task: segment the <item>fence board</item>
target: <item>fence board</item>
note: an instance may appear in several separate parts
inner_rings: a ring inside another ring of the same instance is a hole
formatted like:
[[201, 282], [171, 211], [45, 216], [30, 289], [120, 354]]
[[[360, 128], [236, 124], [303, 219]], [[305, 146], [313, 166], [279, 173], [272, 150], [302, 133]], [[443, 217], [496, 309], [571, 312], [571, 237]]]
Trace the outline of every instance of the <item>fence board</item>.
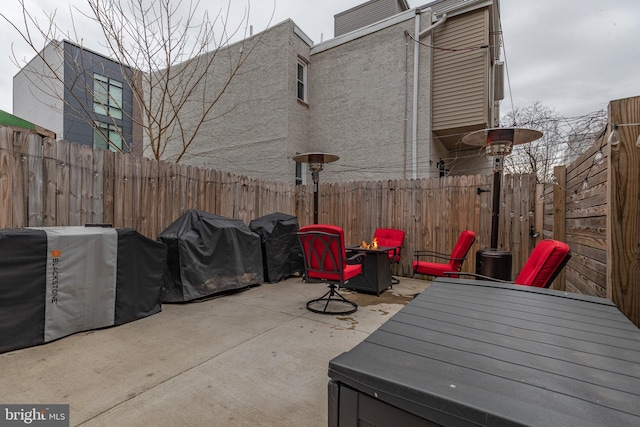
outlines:
[[114, 192], [115, 190], [115, 153], [108, 150], [105, 150], [103, 154], [103, 182], [102, 186], [103, 190], [103, 221], [107, 224], [114, 224], [115, 218]]
[[114, 167], [114, 219], [113, 226], [119, 228], [126, 227], [125, 217], [126, 193], [127, 181], [128, 181], [125, 162], [125, 156], [115, 156]]
[[179, 187], [179, 179], [177, 165], [170, 163], [165, 163], [164, 188], [164, 217], [165, 221], [163, 225], [163, 229], [173, 223], [179, 216], [179, 199], [177, 195]]
[[169, 163], [163, 161], [158, 162], [157, 183], [157, 226], [156, 231], [159, 235], [175, 218], [171, 217], [169, 213], [170, 209], [170, 205], [169, 184], [171, 180], [171, 172]]
[[81, 189], [81, 224], [87, 224], [96, 223], [93, 213], [93, 200], [94, 190], [93, 185], [94, 181], [93, 176], [93, 160], [94, 150], [88, 146], [82, 146], [80, 159], [81, 175], [80, 173], [81, 183], [80, 187]]
[[36, 134], [28, 134], [28, 152], [27, 156], [28, 172], [28, 192], [29, 196], [28, 203], [28, 222], [29, 226], [43, 226], [44, 196], [43, 167], [42, 159], [43, 155], [42, 138]]
[[129, 180], [131, 183], [131, 192], [132, 196], [131, 203], [132, 228], [138, 230], [142, 230], [143, 226], [143, 222], [146, 217], [146, 212], [147, 208], [143, 206], [143, 195], [144, 191], [143, 187], [148, 184], [148, 177], [145, 183], [145, 172], [143, 169], [141, 158], [137, 157], [131, 156], [132, 166], [131, 164], [132, 174]]
[[43, 140], [43, 169], [44, 191], [43, 222], [43, 226], [53, 226], [57, 225], [57, 193], [58, 171], [58, 162], [56, 158], [56, 141], [50, 137]]
[[214, 198], [213, 203], [213, 208], [210, 212], [221, 214], [222, 210], [222, 205], [224, 196], [223, 191], [222, 172], [218, 170], [212, 172], [213, 178], [213, 194]]
[[124, 193], [122, 193], [123, 203], [123, 210], [122, 227], [135, 228], [136, 223], [136, 219], [138, 215], [136, 208], [139, 204], [139, 197], [140, 191], [138, 187], [139, 181], [136, 176], [135, 156], [127, 154], [123, 156], [124, 160], [124, 174], [123, 178], [124, 186]]
[[140, 171], [139, 185], [140, 191], [139, 203], [136, 208], [137, 214], [136, 228], [139, 232], [156, 240], [158, 233], [157, 229], [158, 203], [158, 179], [157, 174], [158, 166], [158, 162], [144, 158], [136, 158], [136, 169]]
[[92, 175], [91, 173], [93, 191], [91, 199], [92, 203], [92, 210], [91, 214], [93, 222], [98, 223], [104, 223], [104, 176], [103, 176], [105, 156], [106, 150], [96, 150], [93, 156]]
[[608, 203], [611, 210], [608, 219], [608, 281], [607, 285], [608, 294], [624, 314], [636, 325], [640, 326], [640, 258], [639, 254], [640, 242], [640, 154], [636, 142], [640, 136], [640, 96], [610, 102], [609, 107], [609, 123], [619, 124], [620, 143], [610, 151], [609, 184], [609, 196]]
[[601, 291], [601, 295], [606, 295], [605, 289], [601, 284], [606, 282], [606, 262], [597, 262], [594, 258], [585, 256], [583, 256], [580, 252], [574, 251], [572, 256], [576, 257], [576, 261], [571, 268], [583, 276], [588, 277], [596, 284]]
[[[13, 208], [14, 198], [12, 197], [13, 191], [14, 172], [13, 147], [13, 131], [9, 128], [3, 126], [0, 130], [0, 228], [6, 228], [13, 227]], [[22, 198], [16, 197], [16, 202], [22, 202]]]
[[70, 224], [69, 219], [70, 206], [69, 201], [70, 196], [69, 165], [69, 144], [57, 141], [55, 145], [55, 156], [57, 165], [56, 176], [56, 225], [66, 225]]
[[576, 270], [568, 266], [566, 269], [567, 283], [577, 292], [582, 294], [591, 295], [602, 297], [606, 297], [606, 290], [599, 284], [593, 281], [591, 276], [582, 275]]
[[197, 168], [195, 172], [195, 179], [197, 180], [198, 184], [196, 200], [196, 204], [195, 206], [197, 210], [207, 211], [206, 206], [206, 194], [208, 186], [207, 179], [207, 173], [206, 169], [201, 168]]
[[13, 187], [12, 193], [14, 198], [19, 201], [12, 204], [12, 217], [13, 227], [19, 228], [28, 226], [28, 203], [29, 199], [28, 194], [29, 189], [28, 184], [29, 180], [28, 175], [28, 139], [29, 133], [25, 131], [18, 131], [13, 133], [13, 172], [14, 176], [12, 181]]
[[82, 205], [81, 196], [82, 190], [81, 145], [69, 143], [69, 148], [69, 225], [75, 225], [73, 226], [83, 225], [82, 214]]
[[184, 171], [185, 175], [185, 183], [186, 187], [185, 196], [185, 201], [184, 205], [185, 211], [193, 208], [197, 208], [198, 196], [199, 192], [198, 169], [196, 166], [188, 165]]

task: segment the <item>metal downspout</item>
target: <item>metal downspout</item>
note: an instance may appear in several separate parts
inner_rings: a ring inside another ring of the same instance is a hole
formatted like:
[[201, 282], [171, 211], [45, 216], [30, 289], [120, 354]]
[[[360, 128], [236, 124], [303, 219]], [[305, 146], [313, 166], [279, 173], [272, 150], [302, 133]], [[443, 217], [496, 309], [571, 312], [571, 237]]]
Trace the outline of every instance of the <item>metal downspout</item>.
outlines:
[[419, 40], [420, 20], [420, 11], [416, 8], [415, 24], [415, 28], [414, 32], [415, 36], [414, 45], [414, 67], [413, 74], [412, 121], [412, 179], [417, 179], [417, 109], [418, 103], [417, 99], [418, 91], [419, 52], [419, 44], [416, 42]]
[[[412, 124], [412, 178], [417, 180], [417, 139], [418, 127], [417, 123], [418, 117], [419, 63], [419, 42], [420, 38], [429, 33], [446, 21], [446, 14], [443, 14], [439, 20], [420, 32], [420, 10], [416, 9], [415, 28], [414, 55], [413, 89]], [[426, 144], [427, 150], [427, 158], [429, 158], [431, 149], [430, 144]]]
[[403, 150], [404, 154], [403, 163], [403, 179], [407, 179], [407, 171], [408, 167], [407, 163], [408, 159], [408, 95], [409, 88], [408, 75], [408, 58], [409, 42], [410, 36], [407, 31], [405, 34], [405, 58], [404, 82], [405, 86], [404, 91], [404, 102], [403, 145], [404, 143]]

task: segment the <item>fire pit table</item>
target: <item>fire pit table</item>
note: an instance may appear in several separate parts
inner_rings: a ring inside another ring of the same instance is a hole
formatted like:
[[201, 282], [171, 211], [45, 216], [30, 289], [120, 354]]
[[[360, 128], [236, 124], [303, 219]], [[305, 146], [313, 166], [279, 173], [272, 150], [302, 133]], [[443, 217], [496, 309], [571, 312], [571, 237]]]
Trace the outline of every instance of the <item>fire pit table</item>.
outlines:
[[391, 276], [389, 255], [389, 251], [394, 249], [394, 247], [386, 247], [380, 246], [375, 249], [371, 248], [364, 248], [360, 246], [346, 246], [347, 251], [360, 253], [364, 254], [363, 265], [363, 273], [349, 280], [344, 287], [348, 289], [373, 293], [379, 296], [379, 294], [391, 286]]

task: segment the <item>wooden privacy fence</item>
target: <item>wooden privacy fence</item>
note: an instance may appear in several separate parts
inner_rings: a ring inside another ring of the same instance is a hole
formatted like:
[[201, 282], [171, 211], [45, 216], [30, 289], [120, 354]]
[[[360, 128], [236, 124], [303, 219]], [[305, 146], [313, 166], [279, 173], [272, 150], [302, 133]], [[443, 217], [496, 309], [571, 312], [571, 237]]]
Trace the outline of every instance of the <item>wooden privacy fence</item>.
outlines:
[[[571, 247], [572, 257], [563, 272], [564, 279], [556, 282], [556, 287], [570, 291], [610, 298], [631, 321], [640, 327], [640, 147], [636, 146], [640, 133], [640, 97], [610, 101], [608, 114], [609, 124], [605, 133], [595, 142], [591, 148], [570, 165], [556, 167], [554, 171], [557, 183], [544, 186], [544, 237], [566, 241]], [[621, 143], [611, 146], [608, 142], [608, 137], [617, 125]]]
[[[41, 137], [34, 133], [3, 127], [0, 131], [0, 228], [17, 228], [29, 226], [60, 226], [108, 223], [116, 227], [132, 228], [153, 239], [186, 210], [193, 208], [232, 218], [238, 218], [248, 224], [252, 219], [278, 211], [297, 216], [301, 226], [313, 222], [313, 187], [267, 182], [230, 173], [115, 153]], [[463, 228], [477, 232], [476, 242], [464, 267], [465, 271], [475, 271], [475, 251], [487, 248], [490, 242], [491, 212], [491, 191], [493, 177], [476, 175], [413, 180], [335, 183], [319, 184], [319, 221], [344, 227], [347, 244], [356, 244], [364, 240], [370, 242], [376, 227], [400, 228], [406, 232], [402, 261], [393, 274], [410, 276], [412, 256], [415, 249], [429, 249], [449, 253]], [[504, 176], [499, 233], [499, 248], [512, 252], [514, 277], [526, 260], [535, 241], [529, 234], [531, 227], [542, 229], [541, 220], [536, 224], [535, 176]]]
[[47, 138], [43, 139], [36, 134], [0, 127], [0, 227], [83, 225], [89, 223], [109, 223], [116, 227], [130, 227], [153, 239], [190, 207], [246, 221], [276, 211], [292, 213], [309, 211], [306, 200], [300, 197], [292, 185], [260, 181], [223, 172], [157, 161], [151, 159], [116, 153]]
[[[475, 251], [489, 247], [491, 230], [491, 192], [492, 184], [492, 176], [473, 175], [423, 179], [341, 183], [320, 185], [319, 221], [339, 225], [344, 228], [346, 240], [353, 243], [370, 242], [376, 227], [399, 228], [406, 232], [402, 260], [398, 275], [411, 276], [411, 256], [416, 249], [427, 249], [450, 253], [461, 231], [467, 228], [476, 232], [476, 240], [463, 267], [464, 271], [475, 271]], [[533, 247], [534, 240], [530, 235], [531, 226], [535, 227], [535, 176], [531, 175], [504, 176], [499, 232], [499, 248], [513, 252], [513, 275], [520, 270]]]

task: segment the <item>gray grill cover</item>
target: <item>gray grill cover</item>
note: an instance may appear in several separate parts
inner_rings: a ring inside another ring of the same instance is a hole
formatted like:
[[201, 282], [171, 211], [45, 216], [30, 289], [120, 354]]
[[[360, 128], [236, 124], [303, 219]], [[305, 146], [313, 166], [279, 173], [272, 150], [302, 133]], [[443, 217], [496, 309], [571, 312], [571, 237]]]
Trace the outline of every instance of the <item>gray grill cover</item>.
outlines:
[[46, 228], [0, 230], [0, 352], [42, 344], [81, 331], [117, 325], [148, 316], [161, 311], [161, 294], [163, 274], [166, 263], [166, 247], [161, 243], [148, 239], [131, 229], [68, 227], [50, 227]]

